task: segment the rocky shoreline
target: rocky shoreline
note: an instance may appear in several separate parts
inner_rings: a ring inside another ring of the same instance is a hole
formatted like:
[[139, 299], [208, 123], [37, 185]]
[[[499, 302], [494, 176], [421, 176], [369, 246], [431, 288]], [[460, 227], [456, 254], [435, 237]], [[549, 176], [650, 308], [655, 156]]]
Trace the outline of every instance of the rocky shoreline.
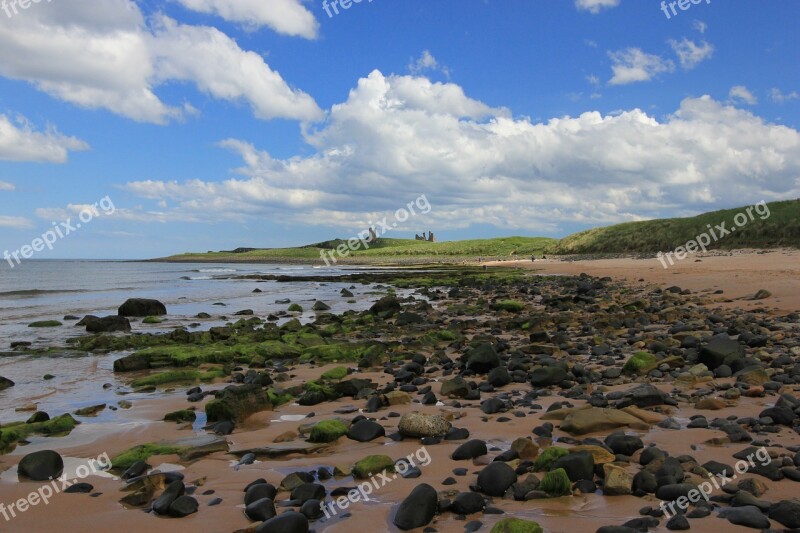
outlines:
[[[3, 469], [17, 468], [21, 481], [3, 479], [3, 503], [27, 496], [41, 480], [62, 475], [64, 458], [109, 456], [114, 477], [92, 477], [78, 490], [14, 517], [10, 525], [24, 531], [55, 517], [67, 531], [78, 527], [64, 510], [82, 504], [103, 526], [123, 522], [133, 531], [156, 530], [306, 532], [350, 529], [521, 532], [591, 531], [617, 533], [690, 529], [694, 531], [800, 528], [800, 502], [794, 500], [800, 475], [800, 314], [757, 307], [746, 311], [716, 307], [714, 291], [693, 291], [586, 276], [541, 276], [517, 270], [448, 268], [406, 272], [364, 273], [315, 281], [353, 283], [340, 294], [346, 300], [361, 283], [379, 283], [382, 291], [369, 311], [331, 314], [325, 301], [315, 303], [316, 319], [306, 325], [290, 315], [260, 317], [244, 314], [226, 326], [190, 332], [180, 327], [167, 334], [126, 334], [122, 315], [161, 316], [169, 312], [153, 303], [128, 303], [118, 318], [84, 318], [86, 326], [99, 332], [73, 340], [75, 350], [119, 353], [113, 370], [137, 392], [176, 390], [171, 399], [137, 403], [114, 414], [153, 412], [150, 426], [60, 450], [58, 437], [76, 430], [78, 420], [104, 410], [106, 405], [77, 414], [34, 413], [23, 425], [0, 421]], [[50, 434], [47, 451], [22, 452], [28, 439], [41, 449], [41, 434]], [[696, 498], [705, 482], [728, 478]], [[413, 296], [398, 298], [394, 288], [415, 289]], [[365, 497], [365, 481], [374, 488]]]

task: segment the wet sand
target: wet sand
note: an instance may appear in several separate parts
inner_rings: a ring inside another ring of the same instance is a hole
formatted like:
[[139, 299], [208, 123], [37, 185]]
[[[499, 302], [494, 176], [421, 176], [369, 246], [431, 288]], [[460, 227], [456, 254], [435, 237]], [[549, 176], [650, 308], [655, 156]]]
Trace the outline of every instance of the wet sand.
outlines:
[[[343, 438], [319, 453], [258, 460], [253, 464], [237, 467], [237, 456], [220, 452], [183, 464], [176, 455], [149, 459], [151, 465], [180, 465], [188, 485], [195, 485], [200, 512], [182, 519], [164, 518], [120, 505], [122, 481], [94, 475], [84, 481], [92, 483], [97, 497], [80, 494], [59, 494], [45, 507], [40, 504], [7, 522], [0, 515], [0, 531], [36, 532], [57, 529], [65, 531], [173, 532], [194, 531], [227, 533], [256, 526], [243, 515], [243, 487], [260, 477], [277, 486], [288, 473], [340, 466], [347, 468], [368, 454], [386, 454], [396, 459], [418, 453], [422, 445], [412, 438], [397, 443], [386, 437], [362, 444]], [[702, 258], [702, 262], [685, 261], [666, 271], [654, 260], [632, 260], [503, 262], [499, 265], [530, 268], [544, 274], [586, 274], [624, 279], [632, 286], [655, 284], [665, 287], [676, 285], [698, 294], [695, 302], [725, 309], [767, 308], [770, 314], [800, 310], [800, 253], [782, 251]], [[451, 419], [456, 427], [469, 429], [471, 439], [485, 440], [490, 454], [473, 461], [454, 462], [449, 455], [464, 441], [446, 441], [425, 448], [431, 459], [418, 480], [397, 477], [374, 493], [370, 502], [357, 502], [337, 516], [312, 523], [314, 532], [399, 531], [391, 522], [397, 505], [422, 481], [450, 495], [469, 491], [477, 472], [512, 444], [514, 439], [531, 435], [550, 405], [566, 400], [556, 389], [536, 401], [541, 410], [520, 409], [525, 415], [517, 418], [510, 412], [486, 415], [479, 408], [481, 402], [443, 399], [444, 405], [426, 407], [417, 403], [388, 407], [373, 415], [386, 429], [387, 435], [396, 431], [399, 415], [409, 412], [441, 414]], [[201, 412], [205, 402], [190, 405], [181, 389], [171, 396], [136, 400], [130, 409], [116, 411], [118, 424], [100, 435], [85, 423], [64, 439], [36, 437], [31, 444], [0, 457], [0, 502], [9, 503], [36, 490], [42, 483], [16, 480], [12, 470], [25, 453], [52, 447], [66, 457], [89, 459], [106, 452], [111, 457], [137, 444], [198, 436], [197, 428], [161, 421], [165, 412], [195, 407]], [[639, 516], [640, 508], [661, 504], [655, 497], [605, 496], [599, 493], [521, 502], [494, 497], [490, 504], [506, 514], [480, 514], [461, 519], [452, 513], [440, 514], [429, 526], [443, 532], [462, 532], [469, 521], [480, 520], [486, 532], [501, 518], [511, 516], [536, 520], [549, 533], [595, 532], [601, 525], [619, 524]], [[288, 431], [296, 431], [304, 424], [335, 417], [352, 419], [364, 405], [364, 401], [345, 398], [309, 407], [292, 404], [254, 415], [225, 438], [233, 451], [268, 445]], [[708, 429], [665, 430], [656, 427], [639, 433], [646, 445], [653, 444], [675, 456], [690, 453], [700, 464], [711, 459], [731, 463], [730, 455], [749, 446], [743, 443], [711, 445], [709, 439], [725, 435], [720, 431]], [[740, 398], [734, 406], [718, 411], [699, 411], [687, 404], [664, 408], [654, 417], [672, 416], [683, 422], [700, 413], [708, 417], [753, 416], [775, 403], [776, 395]], [[692, 522], [691, 531], [715, 532], [721, 528], [733, 533], [753, 531], [714, 516]], [[335, 366], [296, 365], [290, 369], [291, 381], [280, 385], [304, 384]], [[770, 489], [764, 497], [772, 501], [796, 497], [796, 486], [792, 481], [771, 482], [759, 476]], [[788, 428], [760, 437], [783, 446], [800, 446], [800, 436]], [[532, 390], [527, 383], [511, 383], [492, 392], [518, 398]], [[383, 386], [395, 381], [390, 373], [360, 371], [352, 377], [367, 378]], [[356, 486], [351, 476], [325, 481], [326, 490]], [[755, 302], [744, 300], [762, 288], [773, 292], [773, 297]], [[553, 443], [570, 437], [556, 426]], [[433, 390], [438, 393], [442, 374], [433, 374]], [[285, 415], [311, 416], [298, 421], [281, 421]], [[470, 474], [456, 477], [452, 469], [465, 466]], [[342, 415], [335, 411], [350, 405], [357, 411]], [[798, 395], [799, 386], [786, 386], [783, 391]], [[202, 386], [206, 390], [222, 389], [227, 383]], [[516, 343], [525, 340], [513, 334], [502, 337]], [[666, 520], [650, 531], [666, 532]], [[658, 385], [667, 394], [673, 389], [673, 383]], [[637, 382], [625, 380], [620, 389], [631, 388]], [[222, 504], [208, 507], [212, 498], [222, 498]], [[574, 362], [576, 358], [558, 352], [554, 355]], [[587, 404], [582, 400], [569, 400], [576, 408]], [[455, 485], [442, 484], [447, 477], [455, 478]], [[603, 438], [608, 432], [580, 436]], [[278, 504], [289, 497], [285, 492], [278, 495]], [[698, 383], [690, 391], [697, 391], [709, 383]], [[448, 349], [450, 357], [459, 355]]]
[[[783, 311], [800, 311], [800, 250], [770, 250], [766, 251], [742, 250], [721, 254], [701, 254], [693, 255], [665, 269], [657, 258], [641, 259], [630, 258], [583, 260], [537, 259], [534, 263], [527, 259], [485, 263], [489, 266], [514, 267], [532, 269], [543, 274], [577, 275], [583, 273], [599, 277], [607, 276], [633, 283], [645, 282], [659, 285], [663, 288], [674, 286], [708, 294], [707, 305], [733, 309], [748, 309], [762, 307]], [[773, 296], [764, 300], [753, 301], [749, 299], [762, 289], [769, 290]], [[722, 289], [723, 295], [709, 294]]]

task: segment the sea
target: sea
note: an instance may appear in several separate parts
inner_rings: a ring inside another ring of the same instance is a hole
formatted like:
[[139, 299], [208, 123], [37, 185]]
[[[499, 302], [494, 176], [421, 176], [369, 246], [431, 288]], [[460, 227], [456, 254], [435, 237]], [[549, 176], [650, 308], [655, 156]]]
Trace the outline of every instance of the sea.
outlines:
[[[0, 264], [0, 375], [14, 381], [16, 386], [0, 392], [0, 422], [25, 419], [31, 404], [54, 415], [101, 403], [117, 405], [120, 399], [154, 398], [154, 394], [138, 394], [130, 389], [127, 377], [113, 374], [113, 361], [127, 353], [96, 354], [78, 353], [66, 347], [66, 338], [87, 334], [84, 328], [74, 326], [79, 320], [72, 317], [116, 315], [119, 306], [130, 298], [150, 298], [164, 302], [169, 312], [163, 324], [145, 325], [138, 319], [132, 319], [133, 332], [160, 333], [183, 327], [198, 331], [237, 320], [236, 312], [247, 310], [262, 318], [288, 308], [287, 300], [300, 304], [305, 312], [298, 317], [305, 322], [313, 320], [315, 315], [311, 308], [317, 299], [326, 302], [334, 313], [367, 309], [380, 295], [371, 284], [303, 281], [293, 282], [260, 281], [240, 278], [247, 275], [325, 276], [377, 270], [372, 267], [321, 267], [297, 265], [127, 262], [121, 261], [41, 260], [25, 262], [13, 269]], [[26, 354], [10, 348], [13, 342], [30, 342], [33, 348], [50, 348], [46, 355]], [[63, 326], [49, 328], [30, 328], [29, 323], [57, 319]], [[111, 418], [107, 411], [90, 422], [99, 423]], [[340, 296], [343, 287], [355, 294], [352, 299]], [[199, 320], [194, 317], [202, 312], [212, 315], [211, 319]]]

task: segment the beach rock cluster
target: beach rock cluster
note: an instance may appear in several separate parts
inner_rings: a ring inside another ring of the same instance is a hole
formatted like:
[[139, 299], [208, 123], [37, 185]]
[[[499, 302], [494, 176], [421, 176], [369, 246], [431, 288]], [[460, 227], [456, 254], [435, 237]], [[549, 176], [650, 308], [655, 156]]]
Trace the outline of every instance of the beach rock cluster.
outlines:
[[[800, 315], [767, 310], [728, 310], [710, 305], [711, 292], [693, 294], [678, 287], [664, 289], [584, 276], [543, 278], [502, 271], [498, 273], [418, 274], [419, 278], [396, 280], [396, 285], [417, 288], [414, 296], [383, 295], [366, 311], [334, 315], [321, 304], [310, 324], [294, 318], [278, 324], [250, 316], [209, 332], [181, 332], [104, 343], [140, 343], [133, 354], [117, 359], [113, 368], [119, 373], [168, 367], [221, 370], [215, 384], [187, 389], [187, 409], [203, 401], [210, 433], [235, 434], [249, 416], [291, 403], [303, 408], [309, 419], [271, 443], [232, 451], [242, 468], [264, 459], [291, 466], [291, 457], [318, 454], [321, 466], [313, 471], [297, 469], [280, 480], [262, 478], [242, 487], [243, 499], [218, 505], [242, 505], [255, 531], [303, 532], [323, 528], [328, 521], [351, 520], [351, 514], [322, 512], [357, 482], [380, 473], [417, 481], [415, 487], [393, 505], [389, 520], [400, 530], [430, 527], [456, 519], [492, 524], [491, 532], [536, 532], [546, 529], [531, 519], [504, 515], [503, 509], [535, 509], [541, 500], [565, 503], [574, 498], [640, 499], [640, 516], [617, 523], [593, 524], [592, 530], [623, 533], [659, 528], [682, 530], [721, 519], [755, 529], [800, 528], [800, 504], [774, 489], [800, 482], [800, 446], [795, 444], [800, 424]], [[157, 514], [173, 517], [213, 511], [199, 506], [182, 479], [160, 480], [149, 492], [141, 465], [131, 474], [140, 502]], [[423, 445], [452, 467], [452, 477], [438, 479], [375, 446], [393, 441]], [[669, 435], [684, 430], [693, 453], [672, 454]], [[349, 466], [336, 463], [336, 450], [364, 450], [360, 460]], [[313, 380], [293, 381], [293, 371], [327, 365]], [[723, 481], [704, 497], [694, 498], [710, 477]], [[182, 409], [166, 415], [176, 423], [195, 421]], [[731, 478], [743, 460], [748, 472]], [[322, 409], [335, 410], [335, 416], [315, 416]], [[78, 341], [99, 346], [98, 336]], [[687, 506], [668, 506], [685, 498]], [[378, 385], [375, 374], [387, 378]]]

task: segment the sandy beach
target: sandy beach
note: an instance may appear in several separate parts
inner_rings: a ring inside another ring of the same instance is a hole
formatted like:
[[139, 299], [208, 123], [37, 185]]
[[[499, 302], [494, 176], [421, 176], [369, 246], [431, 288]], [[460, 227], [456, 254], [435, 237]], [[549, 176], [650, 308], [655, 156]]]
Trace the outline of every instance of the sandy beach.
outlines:
[[[329, 503], [364, 481], [351, 476], [352, 467], [367, 456], [426, 457], [415, 478], [393, 474], [365, 501], [354, 502], [331, 516], [312, 517], [309, 527], [316, 532], [402, 531], [396, 524], [402, 503], [422, 482], [436, 489], [439, 509], [427, 526], [441, 532], [490, 531], [506, 517], [538, 522], [547, 533], [593, 532], [637, 520], [652, 520], [649, 531], [668, 531], [656, 489], [635, 489], [644, 471], [659, 476], [661, 462], [680, 457], [680, 478], [658, 479], [658, 492], [681, 482], [699, 484], [715, 460], [731, 466], [738, 451], [764, 446], [783, 470], [740, 476], [759, 486], [758, 496], [773, 503], [793, 499], [800, 437], [790, 422], [777, 425], [763, 413], [798, 393], [794, 361], [800, 351], [800, 325], [789, 314], [798, 310], [798, 252], [777, 251], [702, 258], [664, 270], [655, 260], [537, 261], [496, 263], [559, 276], [528, 278], [506, 268], [486, 270], [487, 280], [469, 279], [484, 272], [477, 268], [452, 281], [441, 271], [443, 290], [434, 281], [401, 302], [374, 289], [361, 289], [358, 298], [391, 303], [393, 311], [351, 311], [349, 329], [334, 326], [328, 333], [342, 340], [382, 339], [388, 353], [373, 364], [277, 361], [252, 369], [277, 381], [269, 390], [304, 390], [324, 373], [344, 366], [351, 378], [370, 383], [363, 395], [333, 397], [305, 406], [297, 396], [287, 403], [236, 420], [232, 434], [215, 435], [201, 424], [164, 422], [164, 414], [183, 409], [203, 411], [232, 380], [224, 378], [199, 386], [207, 394], [199, 401], [188, 401], [186, 384], [163, 385], [152, 399], [139, 397], [128, 406], [103, 415], [114, 417], [115, 424], [98, 433], [90, 418], [64, 437], [36, 437], [0, 458], [0, 501], [6, 505], [27, 498], [43, 484], [17, 477], [17, 465], [27, 454], [55, 449], [69, 465], [79, 464], [103, 454], [112, 458], [140, 443], [176, 443], [196, 448], [193, 456], [153, 455], [146, 459], [157, 489], [137, 505], [122, 503], [129, 493], [119, 470], [78, 480], [92, 485], [87, 494], [56, 494], [47, 505], [32, 506], [0, 524], [3, 531], [45, 531], [57, 522], [63, 531], [98, 531], [163, 532], [301, 531], [305, 529], [274, 529], [246, 516], [244, 487], [260, 478], [277, 488], [295, 473], [310, 473]], [[566, 496], [535, 489], [549, 473], [530, 465], [549, 448], [560, 448], [572, 458], [582, 446], [592, 450], [589, 479], [574, 478]], [[616, 427], [638, 444], [627, 454], [610, 449], [611, 425], [574, 430], [573, 409], [598, 409], [595, 419], [624, 411], [624, 402], [642, 386], [648, 387], [645, 401], [633, 400], [633, 418]], [[362, 442], [343, 436], [324, 446], [308, 443], [308, 430], [321, 421], [340, 419], [348, 426], [365, 417], [384, 429], [385, 435]], [[152, 513], [150, 504], [167, 486], [159, 472], [177, 472], [198, 510], [181, 519]], [[698, 504], [691, 531], [752, 531], [717, 516], [735, 494], [747, 492], [733, 484], [715, 490], [708, 507]], [[751, 359], [727, 359], [736, 371], [748, 360], [758, 368], [750, 374], [699, 364], [697, 347], [706, 346], [720, 331], [719, 322], [734, 328], [725, 349]], [[419, 415], [440, 418], [463, 435], [452, 440], [433, 437], [423, 440], [404, 434], [402, 420]], [[515, 483], [493, 496], [476, 483], [482, 471], [499, 464], [514, 474]], [[608, 495], [606, 474], [611, 465], [627, 475], [626, 495]], [[645, 373], [628, 372], [626, 364], [636, 350], [659, 353]], [[301, 330], [310, 336], [343, 320], [321, 312]], [[279, 329], [256, 318], [242, 332], [274, 331], [286, 342], [297, 337], [293, 330]], [[122, 391], [135, 379], [161, 372], [156, 368], [109, 376]], [[280, 518], [299, 506], [283, 489], [272, 502]], [[451, 507], [471, 494], [481, 495], [481, 511], [464, 514]], [[465, 446], [486, 448], [468, 459], [454, 460], [453, 453]], [[469, 367], [477, 352], [491, 355], [489, 367]], [[463, 392], [443, 394], [458, 375], [464, 377]], [[666, 455], [646, 467], [643, 455], [650, 448]], [[522, 457], [513, 450], [526, 440], [536, 453]], [[27, 396], [15, 391], [20, 405], [37, 402], [35, 389]], [[733, 438], [725, 419], [748, 434], [746, 439]], [[773, 295], [757, 302], [747, 299], [763, 288]], [[656, 287], [689, 289], [687, 293], [652, 290]], [[767, 520], [759, 511], [748, 519]], [[415, 368], [412, 357], [425, 363]]]
[[[490, 266], [511, 266], [534, 270], [543, 274], [578, 275], [585, 272], [590, 275], [600, 277], [608, 276], [632, 283], [652, 283], [664, 288], [675, 286], [695, 292], [710, 293], [706, 305], [745, 309], [764, 307], [780, 311], [800, 311], [800, 250], [788, 249], [784, 250], [743, 250], [726, 253], [699, 254], [677, 262], [665, 269], [657, 258], [643, 259], [624, 258], [614, 259], [578, 260], [538, 259], [534, 262], [527, 260], [501, 261], [485, 263]], [[749, 300], [761, 289], [769, 290], [773, 297], [757, 301]], [[718, 290], [724, 291], [721, 295], [713, 295]]]

